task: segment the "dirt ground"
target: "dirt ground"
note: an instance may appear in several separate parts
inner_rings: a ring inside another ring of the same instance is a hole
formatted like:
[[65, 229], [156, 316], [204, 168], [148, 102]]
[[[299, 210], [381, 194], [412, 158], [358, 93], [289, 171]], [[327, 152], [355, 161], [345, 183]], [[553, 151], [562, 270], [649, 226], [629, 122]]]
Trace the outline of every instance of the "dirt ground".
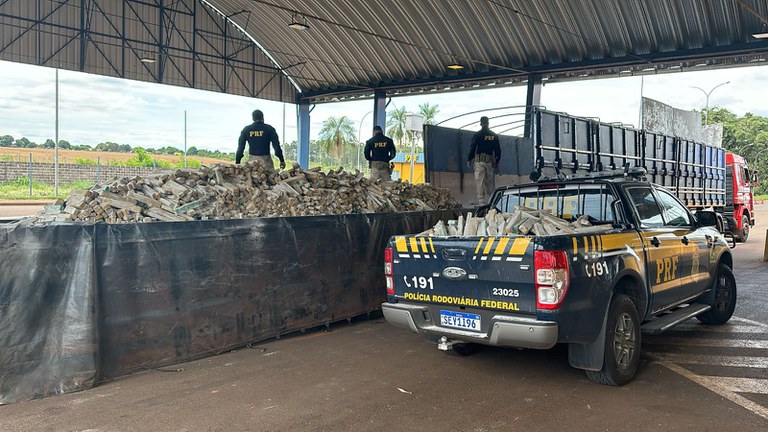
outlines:
[[[108, 164], [112, 161], [123, 162], [136, 156], [135, 153], [121, 153], [90, 151], [80, 151], [59, 149], [59, 163], [64, 164], [76, 163], [76, 158], [88, 159], [99, 162], [104, 165]], [[31, 149], [25, 148], [16, 148], [0, 147], [0, 161], [28, 162], [30, 154], [32, 155], [32, 161], [40, 163], [54, 163], [54, 150], [35, 148]], [[204, 164], [211, 164], [225, 161], [211, 158], [193, 156], [188, 156], [188, 159], [198, 160]], [[170, 162], [179, 162], [179, 156], [171, 155], [151, 155], [151, 157], [160, 160], [164, 160]]]
[[53, 201], [28, 201], [30, 202], [22, 201], [0, 201], [0, 220], [34, 215], [43, 210], [45, 205], [50, 203]]

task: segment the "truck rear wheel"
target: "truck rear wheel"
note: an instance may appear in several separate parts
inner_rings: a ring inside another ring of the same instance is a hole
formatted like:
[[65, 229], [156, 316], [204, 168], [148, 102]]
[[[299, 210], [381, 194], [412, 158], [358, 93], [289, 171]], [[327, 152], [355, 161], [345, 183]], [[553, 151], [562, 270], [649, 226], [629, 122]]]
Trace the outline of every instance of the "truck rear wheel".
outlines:
[[718, 267], [718, 271], [714, 289], [714, 299], [711, 310], [697, 316], [697, 319], [704, 324], [721, 325], [727, 322], [732, 317], [735, 307], [737, 295], [735, 279], [732, 270], [726, 264], [720, 263]]
[[639, 366], [640, 359], [641, 337], [638, 313], [634, 304], [630, 298], [623, 294], [617, 294], [612, 300], [606, 325], [604, 359], [602, 369], [598, 371], [586, 371], [588, 378], [596, 383], [614, 386], [621, 386], [631, 381], [635, 376]]
[[745, 242], [748, 240], [750, 232], [750, 223], [749, 219], [747, 215], [743, 215], [742, 217], [741, 224], [742, 227], [739, 234], [739, 239], [741, 242]]

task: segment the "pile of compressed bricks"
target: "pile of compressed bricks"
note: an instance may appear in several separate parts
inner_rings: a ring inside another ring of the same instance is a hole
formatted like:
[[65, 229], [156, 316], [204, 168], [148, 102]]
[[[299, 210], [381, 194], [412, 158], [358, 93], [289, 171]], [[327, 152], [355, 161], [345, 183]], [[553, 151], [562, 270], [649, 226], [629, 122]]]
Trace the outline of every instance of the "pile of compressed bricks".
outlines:
[[65, 201], [59, 200], [38, 215], [32, 223], [67, 221], [126, 223], [162, 221], [180, 221], [339, 214], [441, 210], [460, 207], [447, 190], [429, 185], [395, 181], [372, 181], [357, 170], [353, 173], [339, 169], [324, 173], [318, 168], [304, 170], [298, 165], [281, 172], [268, 169], [255, 161], [244, 164], [218, 164], [197, 169], [181, 169], [147, 177], [117, 178], [105, 185], [72, 192]]
[[473, 217], [472, 213], [468, 213], [466, 219], [462, 214], [458, 220], [439, 221], [435, 226], [419, 235], [434, 236], [461, 236], [465, 237], [476, 236], [531, 235], [541, 236], [573, 234], [584, 234], [604, 231], [612, 229], [612, 224], [593, 225], [589, 222], [588, 217], [584, 215], [571, 222], [565, 220], [555, 216], [548, 210], [538, 210], [516, 205], [513, 213], [502, 213], [493, 208], [483, 217]]

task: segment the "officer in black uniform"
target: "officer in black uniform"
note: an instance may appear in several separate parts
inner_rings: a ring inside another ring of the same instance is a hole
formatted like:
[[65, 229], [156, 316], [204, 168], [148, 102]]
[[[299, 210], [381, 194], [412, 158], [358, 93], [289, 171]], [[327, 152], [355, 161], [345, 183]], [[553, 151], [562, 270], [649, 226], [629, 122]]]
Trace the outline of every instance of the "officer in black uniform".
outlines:
[[383, 129], [379, 126], [373, 127], [374, 136], [367, 141], [364, 150], [365, 159], [368, 160], [371, 171], [370, 179], [374, 181], [378, 179], [391, 180], [390, 162], [396, 155], [396, 149], [393, 140], [383, 134]]
[[468, 157], [467, 166], [470, 167], [474, 158], [474, 174], [476, 182], [476, 190], [478, 201], [478, 205], [483, 205], [487, 203], [493, 191], [492, 186], [493, 176], [500, 160], [501, 154], [498, 135], [489, 129], [489, 121], [488, 117], [484, 116], [480, 118], [481, 130], [475, 133], [472, 139], [470, 151]]
[[249, 148], [249, 161], [257, 161], [269, 169], [274, 170], [274, 164], [270, 153], [269, 146], [271, 142], [274, 149], [275, 155], [280, 161], [280, 169], [285, 169], [285, 163], [278, 136], [276, 130], [271, 126], [264, 123], [264, 116], [262, 110], [253, 110], [252, 117], [254, 122], [242, 130], [239, 140], [236, 156], [236, 163], [239, 164], [244, 155], [245, 143], [248, 142]]

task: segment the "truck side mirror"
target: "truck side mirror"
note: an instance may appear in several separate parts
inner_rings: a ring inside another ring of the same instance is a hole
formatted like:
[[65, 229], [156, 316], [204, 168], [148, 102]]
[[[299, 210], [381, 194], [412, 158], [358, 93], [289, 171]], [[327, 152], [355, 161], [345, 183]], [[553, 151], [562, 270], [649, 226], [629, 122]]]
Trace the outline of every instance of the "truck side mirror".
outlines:
[[695, 215], [697, 220], [701, 226], [710, 227], [718, 227], [718, 215], [714, 211], [704, 210], [699, 210]]
[[757, 186], [759, 181], [758, 171], [754, 171], [752, 174], [752, 179], [753, 186]]

